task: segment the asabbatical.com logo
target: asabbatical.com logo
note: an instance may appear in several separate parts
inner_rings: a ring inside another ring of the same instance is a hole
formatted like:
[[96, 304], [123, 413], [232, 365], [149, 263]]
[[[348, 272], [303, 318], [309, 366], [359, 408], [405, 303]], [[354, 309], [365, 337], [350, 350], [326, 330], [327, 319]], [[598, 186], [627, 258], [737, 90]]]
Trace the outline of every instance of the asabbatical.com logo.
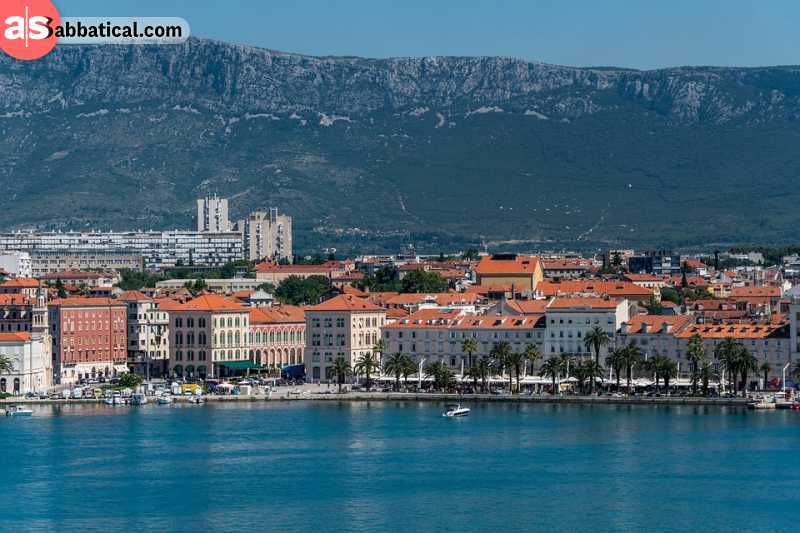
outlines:
[[40, 58], [49, 53], [57, 44], [56, 29], [60, 23], [60, 15], [54, 4], [47, 0], [1, 0], [0, 5], [0, 48], [14, 58], [24, 60], [32, 60]]
[[56, 45], [87, 44], [146, 44], [165, 45], [182, 43], [189, 37], [190, 29], [188, 22], [180, 17], [61, 17], [55, 5], [48, 0], [0, 0], [0, 48], [12, 57], [22, 60], [37, 60], [49, 53]]

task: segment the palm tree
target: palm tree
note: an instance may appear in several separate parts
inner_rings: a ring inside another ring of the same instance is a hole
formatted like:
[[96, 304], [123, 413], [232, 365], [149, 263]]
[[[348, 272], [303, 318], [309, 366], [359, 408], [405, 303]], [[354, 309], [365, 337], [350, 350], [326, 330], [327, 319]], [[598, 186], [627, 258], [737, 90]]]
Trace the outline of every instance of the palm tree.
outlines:
[[625, 347], [617, 348], [605, 359], [606, 364], [612, 368], [615, 375], [617, 392], [619, 391], [620, 385], [620, 375], [622, 370], [625, 366], [626, 362]]
[[581, 369], [585, 377], [589, 381], [590, 387], [590, 393], [593, 393], [595, 381], [599, 378], [601, 382], [604, 376], [604, 371], [603, 367], [594, 361], [589, 360], [582, 364]]
[[703, 396], [707, 396], [708, 392], [709, 381], [715, 377], [714, 369], [712, 363], [707, 361], [703, 360], [699, 369], [699, 374], [702, 385]]
[[694, 333], [689, 339], [687, 346], [687, 358], [691, 364], [692, 382], [692, 394], [696, 396], [698, 377], [698, 371], [705, 359], [705, 352], [702, 338], [698, 333]]
[[721, 363], [728, 374], [730, 383], [732, 383], [734, 395], [737, 393], [737, 381], [736, 377], [739, 372], [740, 352], [742, 345], [731, 337], [726, 337], [715, 349], [715, 356]]
[[395, 390], [399, 390], [400, 378], [402, 376], [404, 369], [405, 354], [398, 352], [388, 357], [384, 364], [384, 371], [389, 374], [395, 376], [395, 382], [394, 386]]
[[659, 365], [661, 376], [664, 380], [665, 389], [668, 395], [669, 393], [669, 387], [671, 378], [676, 376], [678, 368], [676, 362], [670, 358], [665, 356], [657, 356], [661, 359]]
[[562, 358], [558, 356], [553, 356], [544, 361], [540, 369], [540, 376], [545, 377], [550, 377], [552, 380], [552, 389], [551, 394], [556, 395], [556, 381], [559, 377], [564, 367], [564, 362]]
[[611, 341], [611, 337], [608, 333], [598, 326], [595, 326], [594, 328], [585, 334], [584, 340], [584, 344], [588, 350], [594, 350], [595, 356], [595, 363], [599, 366], [599, 354], [602, 347], [608, 345]]
[[8, 357], [0, 354], [0, 374], [5, 373], [9, 373], [13, 372], [13, 364], [12, 360]]
[[578, 384], [578, 388], [581, 394], [583, 394], [586, 382], [589, 378], [586, 370], [585, 363], [579, 362], [572, 367], [571, 372], [572, 376], [576, 379]]
[[359, 357], [353, 369], [355, 373], [361, 375], [362, 373], [365, 377], [366, 382], [365, 384], [368, 392], [371, 388], [371, 376], [374, 371], [379, 369], [380, 367], [378, 358], [372, 353], [367, 353]]
[[481, 378], [479, 369], [477, 364], [473, 364], [467, 369], [465, 373], [465, 378], [472, 379], [473, 383], [473, 393], [477, 393], [478, 389], [478, 382]]
[[747, 387], [748, 375], [752, 372], [757, 372], [759, 368], [757, 358], [753, 355], [741, 344], [738, 355], [738, 367], [741, 378], [741, 389], [744, 396], [747, 392]]
[[627, 385], [629, 395], [632, 391], [631, 385], [633, 370], [634, 368], [641, 364], [643, 355], [639, 347], [632, 341], [624, 348], [623, 348], [625, 356], [624, 361], [624, 365], [626, 369]]
[[510, 343], [506, 341], [501, 341], [494, 344], [490, 352], [490, 356], [494, 361], [496, 367], [501, 375], [505, 370], [509, 370], [509, 377], [510, 389], [511, 387], [511, 375], [510, 370], [506, 364], [506, 361], [509, 355], [512, 352]]
[[352, 374], [352, 370], [350, 364], [343, 357], [339, 357], [334, 361], [334, 365], [331, 369], [337, 380], [339, 393], [341, 393], [342, 386], [348, 376]]
[[440, 361], [427, 365], [424, 370], [426, 377], [432, 378], [434, 382], [434, 388], [440, 390], [446, 391], [454, 385], [455, 381], [455, 377], [451, 369], [447, 365]]
[[402, 374], [404, 379], [404, 384], [406, 391], [408, 387], [408, 377], [418, 371], [418, 367], [416, 362], [414, 361], [412, 357], [406, 354], [403, 354]]
[[487, 381], [492, 372], [493, 368], [491, 362], [488, 357], [483, 357], [476, 362], [475, 367], [479, 377], [482, 383], [482, 387], [485, 394], [488, 391]]
[[763, 387], [765, 391], [767, 388], [768, 376], [772, 369], [772, 365], [768, 361], [764, 361], [760, 366], [759, 369], [763, 374], [764, 378], [763, 383]]
[[504, 366], [508, 369], [509, 375], [509, 379], [510, 391], [513, 395], [511, 375], [512, 369], [516, 378], [518, 393], [520, 390], [520, 376], [522, 368], [526, 359], [524, 353], [516, 352], [511, 352], [505, 357]]
[[382, 366], [381, 365], [382, 356], [387, 349], [386, 345], [382, 338], [379, 338], [376, 342], [372, 348], [372, 354], [378, 354], [377, 357], [378, 367]]
[[473, 355], [478, 351], [479, 347], [476, 339], [472, 338], [467, 338], [462, 341], [461, 348], [463, 353], [465, 353], [469, 362], [469, 366], [472, 366], [474, 363], [473, 359]]
[[530, 362], [531, 366], [531, 376], [535, 367], [536, 362], [541, 356], [540, 350], [537, 345], [533, 344], [526, 344], [524, 351], [525, 358]]

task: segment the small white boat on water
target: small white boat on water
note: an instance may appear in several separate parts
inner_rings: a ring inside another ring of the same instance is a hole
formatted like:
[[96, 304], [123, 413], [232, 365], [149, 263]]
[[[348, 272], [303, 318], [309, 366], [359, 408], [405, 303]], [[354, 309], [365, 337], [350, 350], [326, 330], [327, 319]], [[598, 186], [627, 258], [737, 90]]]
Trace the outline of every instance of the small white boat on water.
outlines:
[[169, 396], [165, 395], [161, 395], [157, 400], [158, 405], [168, 405], [172, 403], [173, 403], [173, 399]]
[[470, 413], [470, 408], [463, 407], [459, 404], [447, 404], [445, 412], [441, 415], [444, 417], [455, 417], [468, 416]]
[[20, 416], [32, 416], [33, 412], [31, 409], [25, 407], [19, 406], [8, 406], [5, 411], [7, 417]]
[[105, 397], [103, 401], [107, 405], [124, 405], [124, 400], [119, 392], [115, 392], [111, 395]]

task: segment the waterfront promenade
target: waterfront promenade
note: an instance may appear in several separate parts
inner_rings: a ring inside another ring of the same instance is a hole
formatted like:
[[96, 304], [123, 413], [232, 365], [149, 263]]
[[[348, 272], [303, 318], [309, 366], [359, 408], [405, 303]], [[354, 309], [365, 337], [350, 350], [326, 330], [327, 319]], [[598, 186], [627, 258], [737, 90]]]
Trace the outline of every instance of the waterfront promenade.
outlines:
[[[744, 398], [716, 398], [664, 396], [653, 397], [633, 396], [602, 396], [554, 395], [544, 394], [538, 395], [516, 394], [454, 394], [432, 393], [350, 391], [339, 393], [332, 389], [321, 389], [316, 385], [306, 385], [299, 387], [279, 387], [270, 394], [258, 394], [245, 396], [225, 395], [203, 395], [202, 400], [208, 402], [255, 402], [272, 401], [337, 402], [370, 402], [393, 401], [416, 402], [508, 403], [578, 404], [601, 405], [680, 405], [745, 407], [748, 401]], [[5, 404], [33, 404], [37, 405], [58, 404], [81, 404], [102, 403], [102, 400], [82, 399], [38, 399], [8, 398], [0, 401], [0, 409]], [[194, 397], [176, 396], [175, 401], [189, 403]]]

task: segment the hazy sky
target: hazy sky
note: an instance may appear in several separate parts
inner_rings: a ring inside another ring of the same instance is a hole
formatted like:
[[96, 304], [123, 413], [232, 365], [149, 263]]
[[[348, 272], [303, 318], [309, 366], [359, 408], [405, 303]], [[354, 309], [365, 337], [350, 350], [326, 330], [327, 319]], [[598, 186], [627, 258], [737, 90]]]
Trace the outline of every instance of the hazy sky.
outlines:
[[287, 51], [318, 55], [353, 55], [373, 57], [447, 55], [503, 55], [576, 66], [597, 66], [608, 65], [644, 68], [684, 65], [757, 65], [800, 64], [800, 0], [677, 0], [661, 1], [639, 0], [368, 0], [224, 0], [54, 0], [63, 16], [178, 16], [189, 20], [193, 35]]

